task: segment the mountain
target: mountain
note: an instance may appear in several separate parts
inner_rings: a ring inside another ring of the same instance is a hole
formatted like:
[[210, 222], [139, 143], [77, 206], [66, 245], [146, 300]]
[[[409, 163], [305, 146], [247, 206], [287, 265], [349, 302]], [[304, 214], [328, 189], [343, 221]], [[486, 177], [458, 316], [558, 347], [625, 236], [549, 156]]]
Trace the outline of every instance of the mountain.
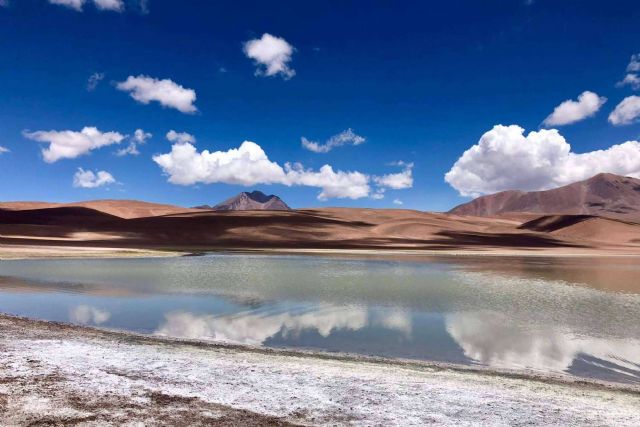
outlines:
[[507, 191], [480, 197], [468, 203], [460, 205], [448, 212], [452, 214], [480, 216], [493, 216], [502, 214], [513, 213], [565, 214], [576, 215], [592, 215], [627, 220], [640, 221], [640, 179], [603, 173], [588, 179], [551, 190], [527, 192], [519, 191]]
[[254, 191], [252, 192], [243, 192], [213, 207], [207, 205], [196, 207], [200, 209], [211, 209], [223, 211], [236, 210], [277, 210], [281, 211], [290, 210], [289, 206], [277, 196], [273, 195], [266, 195], [259, 191]]

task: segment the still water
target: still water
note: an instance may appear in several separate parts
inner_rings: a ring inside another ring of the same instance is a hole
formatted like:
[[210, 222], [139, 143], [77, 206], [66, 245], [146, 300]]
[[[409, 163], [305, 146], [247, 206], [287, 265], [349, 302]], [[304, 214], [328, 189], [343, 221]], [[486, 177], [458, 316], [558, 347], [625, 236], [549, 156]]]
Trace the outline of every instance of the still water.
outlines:
[[196, 257], [112, 260], [0, 261], [0, 312], [42, 319], [166, 336], [244, 344], [350, 353], [558, 373], [623, 382], [640, 383], [640, 265], [637, 259], [466, 258], [432, 258], [396, 260], [230, 254], [219, 254]]

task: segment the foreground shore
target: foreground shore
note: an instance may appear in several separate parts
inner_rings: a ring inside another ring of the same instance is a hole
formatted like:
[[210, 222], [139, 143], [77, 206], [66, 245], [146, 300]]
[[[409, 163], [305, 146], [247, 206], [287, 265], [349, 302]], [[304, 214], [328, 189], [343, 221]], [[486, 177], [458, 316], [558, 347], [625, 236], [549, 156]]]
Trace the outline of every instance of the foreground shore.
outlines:
[[640, 425], [640, 391], [632, 386], [621, 389], [610, 386], [564, 380], [511, 375], [409, 363], [184, 342], [42, 322], [0, 315], [0, 413], [6, 424], [118, 424], [136, 422], [201, 425], [215, 423], [223, 425], [344, 425], [354, 423], [368, 425], [423, 425], [429, 423], [444, 425], [490, 424], [495, 425]]

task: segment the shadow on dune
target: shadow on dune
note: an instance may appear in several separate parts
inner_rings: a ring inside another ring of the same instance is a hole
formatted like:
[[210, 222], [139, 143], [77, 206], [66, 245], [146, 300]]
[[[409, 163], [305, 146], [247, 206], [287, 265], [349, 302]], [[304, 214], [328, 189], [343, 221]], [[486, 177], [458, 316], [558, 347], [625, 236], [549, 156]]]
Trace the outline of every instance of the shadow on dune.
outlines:
[[[402, 248], [441, 250], [488, 247], [509, 248], [532, 248], [581, 247], [540, 234], [519, 232], [514, 227], [514, 233], [499, 233], [452, 230], [440, 230], [427, 237], [417, 238], [394, 237], [376, 234], [373, 230], [382, 220], [368, 222], [350, 217], [340, 217], [340, 213], [314, 210], [300, 211], [219, 212], [213, 211], [129, 219], [125, 219], [88, 208], [74, 207], [53, 208], [16, 211], [0, 210], [0, 241], [5, 244], [95, 246], [153, 248], [168, 248], [190, 250], [213, 248], [309, 248], [329, 249]], [[77, 237], [78, 233], [94, 233], [95, 236], [81, 239]], [[116, 238], [100, 238], [105, 235]]]
[[593, 215], [545, 215], [523, 224], [517, 228], [524, 230], [528, 230], [542, 232], [553, 232], [597, 217]]

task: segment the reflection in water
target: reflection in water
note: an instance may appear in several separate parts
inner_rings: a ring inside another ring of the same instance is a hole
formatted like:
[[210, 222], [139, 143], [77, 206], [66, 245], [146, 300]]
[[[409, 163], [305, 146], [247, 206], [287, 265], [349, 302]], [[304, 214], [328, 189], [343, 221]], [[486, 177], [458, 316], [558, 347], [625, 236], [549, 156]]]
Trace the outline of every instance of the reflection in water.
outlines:
[[399, 311], [393, 311], [387, 314], [369, 315], [367, 309], [358, 307], [345, 307], [319, 306], [296, 313], [295, 311], [263, 313], [239, 313], [224, 316], [206, 315], [197, 315], [186, 312], [174, 312], [166, 314], [165, 321], [156, 332], [157, 335], [196, 339], [209, 339], [222, 342], [255, 345], [261, 345], [268, 339], [280, 334], [283, 338], [299, 336], [304, 330], [315, 330], [323, 338], [329, 337], [335, 330], [346, 330], [357, 331], [369, 326], [378, 326], [397, 331], [407, 336], [411, 333], [411, 320], [407, 314]]
[[316, 257], [237, 255], [214, 254], [201, 257], [116, 260], [2, 261], [0, 270], [0, 300], [0, 311], [24, 316], [170, 336], [274, 347], [289, 347], [468, 364], [481, 364], [496, 368], [529, 369], [620, 381], [638, 381], [640, 364], [640, 266], [635, 259], [597, 261], [584, 259], [449, 258], [418, 262], [394, 260], [335, 259]]
[[585, 337], [577, 336], [558, 327], [547, 327], [543, 329], [529, 325], [525, 327], [498, 313], [481, 311], [454, 313], [446, 315], [446, 329], [462, 348], [466, 356], [485, 365], [497, 368], [523, 368], [544, 371], [567, 372], [571, 370], [573, 364], [579, 359], [584, 362], [593, 364], [595, 369], [609, 369], [618, 374], [628, 376], [630, 380], [640, 381], [640, 340]]
[[69, 320], [74, 323], [85, 325], [94, 325], [98, 326], [106, 322], [112, 317], [109, 311], [99, 309], [95, 307], [87, 305], [80, 305], [71, 309], [69, 313]]

